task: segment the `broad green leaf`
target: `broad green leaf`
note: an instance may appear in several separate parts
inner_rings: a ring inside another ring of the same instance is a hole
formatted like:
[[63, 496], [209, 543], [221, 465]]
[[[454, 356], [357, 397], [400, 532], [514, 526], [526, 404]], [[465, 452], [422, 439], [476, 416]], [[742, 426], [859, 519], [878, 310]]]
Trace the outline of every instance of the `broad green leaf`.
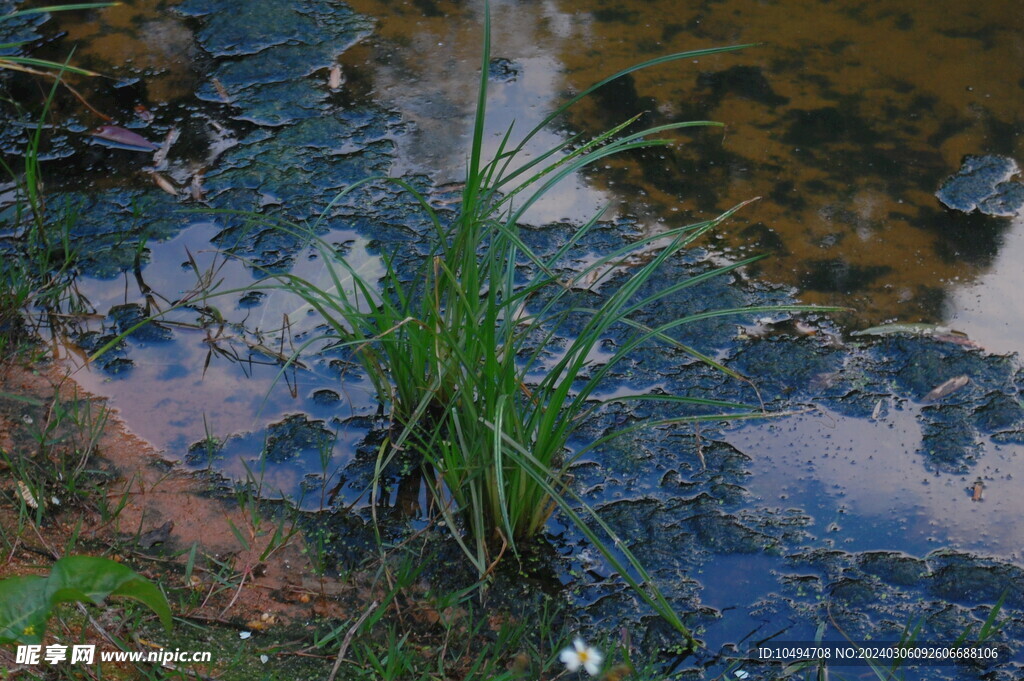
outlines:
[[101, 605], [109, 596], [119, 596], [139, 601], [155, 612], [166, 629], [170, 629], [171, 623], [170, 609], [165, 597], [153, 584], [124, 565], [102, 558], [87, 556], [69, 556], [56, 561], [47, 582], [47, 598], [51, 607], [62, 602], [86, 600]]
[[10, 578], [0, 581], [0, 644], [5, 643], [37, 644], [41, 643], [47, 620], [51, 607], [46, 595], [46, 578], [34, 575]]

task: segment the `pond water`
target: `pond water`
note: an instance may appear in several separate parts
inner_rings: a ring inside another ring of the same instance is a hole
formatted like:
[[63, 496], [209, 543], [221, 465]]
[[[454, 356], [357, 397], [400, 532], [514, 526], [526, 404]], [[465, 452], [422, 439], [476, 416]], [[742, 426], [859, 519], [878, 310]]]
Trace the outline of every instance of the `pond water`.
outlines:
[[[581, 246], [580, 262], [617, 243], [714, 215], [759, 196], [689, 256], [666, 266], [663, 283], [752, 253], [771, 253], [734, 282], [709, 283], [653, 314], [676, 314], [723, 304], [803, 301], [847, 306], [832, 324], [811, 317], [804, 326], [747, 318], [710, 325], [684, 338], [752, 377], [770, 408], [814, 410], [757, 424], [634, 435], [575, 466], [580, 489], [633, 544], [715, 652], [785, 631], [784, 640], [812, 640], [819, 621], [839, 622], [850, 635], [891, 641], [911, 618], [925, 615], [931, 640], [952, 639], [1008, 589], [1006, 641], [1024, 640], [1024, 496], [1024, 409], [1020, 404], [1021, 297], [1024, 219], [948, 210], [934, 194], [970, 154], [1024, 159], [1024, 24], [1018, 3], [780, 2], [729, 0], [704, 2], [494, 1], [489, 150], [511, 124], [525, 132], [564, 98], [622, 67], [668, 52], [758, 42], [743, 51], [662, 66], [618, 80], [533, 142], [534, 154], [575, 131], [593, 135], [638, 112], [646, 124], [707, 119], [726, 124], [679, 135], [678, 144], [620, 159], [574, 178], [527, 214], [527, 235], [556, 248], [570, 228], [607, 205], [607, 230]], [[154, 182], [152, 154], [108, 148], [86, 134], [101, 122], [75, 102], [62, 100], [43, 168], [53, 210], [73, 205], [80, 215], [72, 231], [81, 244], [79, 289], [104, 320], [66, 334], [87, 351], [188, 290], [211, 265], [227, 289], [252, 282], [252, 268], [215, 252], [232, 244], [258, 266], [322, 277], [321, 263], [299, 241], [222, 216], [183, 214], [177, 209], [260, 209], [303, 221], [327, 214], [325, 238], [369, 276], [382, 271], [382, 253], [422, 254], [424, 218], [403, 195], [381, 189], [329, 206], [335, 192], [370, 173], [409, 177], [440, 208], [450, 208], [466, 163], [483, 21], [477, 3], [302, 0], [142, 0], [129, 5], [29, 22], [17, 30], [46, 37], [36, 54], [60, 60], [75, 45], [75, 62], [114, 77], [75, 83], [95, 107], [157, 144], [179, 131], [158, 174], [178, 191], [173, 197]], [[327, 352], [283, 373], [278, 360], [317, 332], [301, 303], [275, 293], [259, 300], [237, 293], [212, 302], [217, 310], [180, 309], [161, 328], [139, 331], [98, 367], [75, 375], [90, 391], [109, 396], [131, 428], [175, 459], [240, 480], [266, 450], [265, 486], [313, 509], [360, 500], [372, 472], [376, 404], [371, 389], [343, 355]], [[618, 382], [751, 402], [751, 390], [665, 352], [639, 358]], [[650, 651], [667, 641], [612, 578], [577, 587], [593, 627], [633, 621]], [[566, 528], [554, 539], [573, 566], [606, 572], [578, 536]], [[970, 338], [944, 330], [853, 338], [854, 330], [895, 322], [953, 327]], [[979, 669], [925, 668], [919, 678], [978, 678]], [[23, 128], [9, 124], [0, 135], [5, 155], [22, 149]], [[1015, 645], [1014, 656], [985, 678], [1015, 678], [1024, 659]], [[925, 399], [931, 389], [962, 375], [970, 382], [941, 399]], [[637, 414], [610, 413], [592, 427], [597, 435]], [[708, 656], [708, 679], [725, 667]]]

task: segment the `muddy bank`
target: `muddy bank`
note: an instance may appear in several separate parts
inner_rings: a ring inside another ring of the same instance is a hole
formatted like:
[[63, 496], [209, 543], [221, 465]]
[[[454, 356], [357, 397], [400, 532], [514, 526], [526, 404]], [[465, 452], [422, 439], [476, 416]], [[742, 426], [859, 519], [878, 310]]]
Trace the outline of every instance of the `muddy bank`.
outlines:
[[[67, 405], [88, 403], [93, 423], [84, 425], [94, 433], [95, 450], [88, 460], [89, 480], [80, 482], [77, 495], [53, 480], [33, 496], [44, 504], [43, 522], [36, 532], [20, 537], [1, 570], [5, 576], [19, 573], [42, 556], [60, 557], [74, 532], [85, 552], [111, 555], [160, 573], [183, 570], [194, 546], [196, 571], [190, 588], [211, 594], [200, 606], [175, 615], [243, 624], [268, 613], [281, 619], [302, 620], [314, 616], [313, 601], [320, 597], [309, 588], [316, 581], [300, 535], [274, 537], [278, 524], [271, 507], [240, 507], [223, 479], [191, 473], [166, 460], [149, 444], [129, 431], [116, 412], [104, 412], [104, 401], [85, 392], [54, 363], [29, 368], [6, 366], [0, 375], [0, 445], [7, 460], [15, 464], [3, 474], [4, 497], [18, 499], [17, 463], [22, 456], [45, 468], [48, 460], [68, 454], [59, 450], [78, 444], [71, 431], [80, 426], [55, 419], [54, 401]], [[212, 575], [219, 571], [223, 578], [246, 576], [236, 593], [222, 593]], [[18, 506], [6, 506], [5, 531], [13, 538]], [[45, 439], [38, 433], [48, 431]]]

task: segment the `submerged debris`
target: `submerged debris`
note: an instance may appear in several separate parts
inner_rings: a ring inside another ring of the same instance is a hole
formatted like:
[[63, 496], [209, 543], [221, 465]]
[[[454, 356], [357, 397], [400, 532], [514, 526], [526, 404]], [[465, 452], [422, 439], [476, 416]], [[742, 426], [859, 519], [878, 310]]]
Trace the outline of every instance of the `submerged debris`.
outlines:
[[173, 196], [177, 196], [177, 189], [169, 180], [160, 174], [155, 172], [149, 173], [158, 187], [165, 192]]
[[141, 151], [156, 151], [159, 147], [137, 133], [115, 125], [105, 125], [99, 127], [90, 134], [95, 138], [109, 142], [121, 147]]
[[498, 82], [511, 82], [517, 80], [522, 72], [522, 66], [518, 63], [506, 58], [492, 58], [489, 64], [488, 74], [491, 79]]
[[982, 479], [978, 477], [973, 484], [972, 489], [972, 501], [976, 502], [983, 501], [984, 484]]
[[345, 81], [344, 75], [340, 65], [334, 63], [329, 70], [328, 85], [329, 89], [334, 90], [338, 90]]
[[851, 332], [850, 336], [885, 336], [905, 334], [907, 335], [928, 336], [944, 342], [952, 343], [970, 348], [980, 348], [981, 346], [971, 340], [966, 333], [943, 325], [920, 323], [891, 323], [872, 327], [857, 331]]
[[970, 378], [966, 375], [959, 375], [944, 382], [933, 389], [923, 398], [923, 402], [928, 403], [936, 401], [943, 398], [964, 387], [970, 382]]

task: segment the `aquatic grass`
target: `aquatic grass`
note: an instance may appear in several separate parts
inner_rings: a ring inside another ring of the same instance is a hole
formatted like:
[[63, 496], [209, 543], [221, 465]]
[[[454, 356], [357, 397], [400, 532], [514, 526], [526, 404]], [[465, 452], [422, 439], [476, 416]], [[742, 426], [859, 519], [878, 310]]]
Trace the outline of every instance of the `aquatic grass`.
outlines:
[[[58, 75], [48, 93], [42, 111], [26, 144], [20, 174], [0, 157], [0, 167], [11, 179], [16, 194], [8, 224], [14, 235], [12, 250], [0, 256], [0, 360], [10, 359], [30, 349], [41, 328], [47, 327], [56, 335], [79, 314], [90, 310], [88, 302], [78, 291], [74, 277], [79, 252], [71, 233], [79, 214], [73, 209], [62, 211], [58, 219], [53, 220], [46, 210], [40, 164], [40, 153], [47, 116], [61, 81]], [[40, 310], [42, 314], [36, 315], [31, 310]]]

